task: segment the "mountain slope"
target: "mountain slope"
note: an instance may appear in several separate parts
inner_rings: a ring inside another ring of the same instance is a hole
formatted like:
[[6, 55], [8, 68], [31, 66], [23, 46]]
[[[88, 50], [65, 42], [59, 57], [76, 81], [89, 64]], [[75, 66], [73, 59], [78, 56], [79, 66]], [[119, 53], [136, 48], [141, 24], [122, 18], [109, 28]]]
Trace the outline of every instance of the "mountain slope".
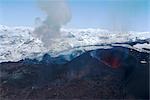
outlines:
[[0, 26], [0, 62], [17, 61], [27, 58], [33, 59], [36, 58], [36, 59], [41, 60], [44, 54], [47, 53], [53, 57], [60, 57], [60, 56], [65, 58], [65, 60], [69, 61], [74, 58], [87, 51], [92, 50], [103, 48], [108, 49], [108, 48], [112, 48], [112, 46], [120, 46], [135, 49], [142, 52], [150, 52], [150, 37], [149, 32], [138, 32], [118, 33], [114, 33], [106, 30], [96, 29], [62, 29], [61, 32], [61, 36], [58, 38], [52, 39], [50, 44], [48, 48], [45, 48], [43, 43], [33, 34], [33, 28], [27, 27], [9, 27], [1, 25]]
[[[101, 49], [89, 51], [84, 53], [70, 61], [63, 64], [57, 64], [52, 62], [48, 54], [42, 61], [32, 61], [32, 63], [26, 63], [26, 61], [1, 63], [0, 66], [1, 75], [0, 90], [2, 91], [0, 95], [2, 98], [33, 99], [67, 99], [72, 98], [70, 99], [76, 98], [81, 99], [85, 98], [90, 99], [133, 99], [131, 100], [138, 99], [148, 99], [149, 97], [149, 53], [139, 52], [135, 50], [122, 47], [115, 47], [108, 49]], [[143, 62], [140, 61], [145, 61]]]

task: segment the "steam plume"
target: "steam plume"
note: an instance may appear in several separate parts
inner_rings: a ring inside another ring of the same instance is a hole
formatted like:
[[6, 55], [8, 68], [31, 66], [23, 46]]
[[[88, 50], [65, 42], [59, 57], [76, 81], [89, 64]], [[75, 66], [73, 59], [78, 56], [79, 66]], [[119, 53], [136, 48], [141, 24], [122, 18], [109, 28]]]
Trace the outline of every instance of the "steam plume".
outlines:
[[56, 38], [60, 36], [60, 29], [61, 27], [69, 22], [71, 18], [71, 15], [70, 10], [68, 6], [66, 1], [64, 0], [37, 0], [39, 6], [42, 11], [46, 13], [47, 17], [42, 23], [42, 24], [37, 27], [34, 32], [37, 37], [41, 39], [44, 43], [46, 47], [50, 47], [51, 41], [51, 39]]

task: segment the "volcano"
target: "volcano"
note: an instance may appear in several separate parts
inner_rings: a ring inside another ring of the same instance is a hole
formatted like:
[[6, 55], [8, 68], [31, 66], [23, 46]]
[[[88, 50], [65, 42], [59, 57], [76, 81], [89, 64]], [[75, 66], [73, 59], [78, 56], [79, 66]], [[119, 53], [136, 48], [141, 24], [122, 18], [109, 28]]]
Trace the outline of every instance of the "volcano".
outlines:
[[[117, 99], [149, 99], [149, 63], [150, 59], [149, 57], [150, 53], [149, 48], [149, 37], [147, 32], [122, 34], [118, 35], [105, 30], [95, 29], [78, 30], [68, 29], [69, 30], [64, 29], [62, 38], [55, 39], [51, 46], [51, 49], [44, 48], [41, 41], [32, 36], [32, 28], [22, 28], [18, 27], [14, 28], [10, 28], [5, 26], [1, 26], [0, 31], [0, 63], [0, 80], [0, 98], [4, 99], [38, 99], [42, 100], [55, 99]], [[6, 33], [10, 35], [4, 34]]]

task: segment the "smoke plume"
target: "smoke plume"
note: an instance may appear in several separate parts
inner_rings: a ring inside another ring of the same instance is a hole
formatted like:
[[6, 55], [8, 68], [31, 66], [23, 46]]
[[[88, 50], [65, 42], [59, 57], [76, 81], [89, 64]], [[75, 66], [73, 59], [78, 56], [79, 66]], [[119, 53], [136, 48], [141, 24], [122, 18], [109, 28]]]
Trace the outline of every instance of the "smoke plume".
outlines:
[[51, 41], [53, 38], [57, 38], [59, 37], [61, 33], [60, 34], [60, 29], [61, 27], [69, 22], [71, 18], [71, 15], [70, 10], [68, 6], [66, 1], [64, 0], [37, 0], [38, 4], [38, 5], [43, 12], [46, 13], [47, 16], [45, 20], [43, 21], [42, 21], [41, 25], [40, 25], [36, 28], [35, 28], [34, 32], [36, 36], [42, 40], [45, 45], [45, 47], [50, 47]]

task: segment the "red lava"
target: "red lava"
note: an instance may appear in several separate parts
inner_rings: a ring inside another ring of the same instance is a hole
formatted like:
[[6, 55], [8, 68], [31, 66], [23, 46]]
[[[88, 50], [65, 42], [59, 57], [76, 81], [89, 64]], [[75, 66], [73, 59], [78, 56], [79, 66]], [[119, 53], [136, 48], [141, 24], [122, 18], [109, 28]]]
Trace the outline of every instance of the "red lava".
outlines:
[[107, 65], [110, 65], [110, 67], [115, 69], [120, 67], [120, 63], [119, 59], [120, 58], [109, 56], [105, 58], [104, 61]]

